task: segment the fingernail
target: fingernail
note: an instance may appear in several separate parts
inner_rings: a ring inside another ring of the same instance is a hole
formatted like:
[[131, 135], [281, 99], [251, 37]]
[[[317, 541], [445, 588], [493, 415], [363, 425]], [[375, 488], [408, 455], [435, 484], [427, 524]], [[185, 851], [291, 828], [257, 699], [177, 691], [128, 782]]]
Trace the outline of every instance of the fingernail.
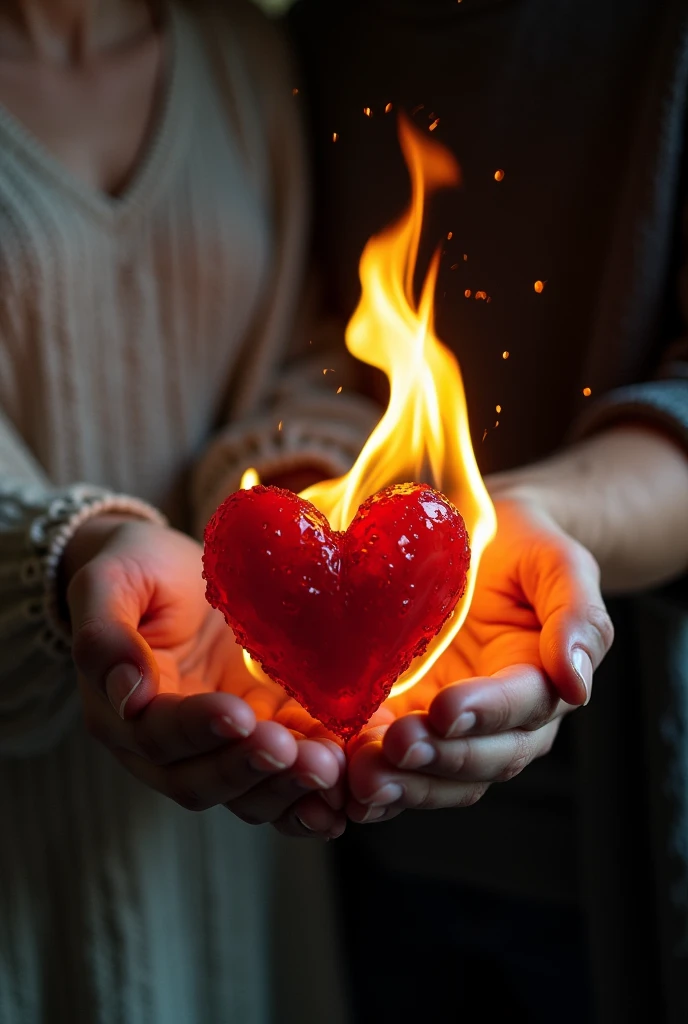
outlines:
[[306, 789], [319, 789], [324, 790], [329, 788], [327, 783], [316, 775], [312, 773], [305, 773], [297, 776], [297, 782]]
[[370, 806], [365, 815], [361, 820], [361, 823], [377, 820], [383, 816], [387, 812], [387, 807], [380, 807]]
[[477, 717], [475, 713], [471, 711], [464, 711], [455, 720], [445, 734], [447, 738], [455, 738], [463, 735], [470, 731], [476, 725]]
[[369, 798], [360, 802], [373, 807], [384, 807], [396, 802], [403, 796], [403, 787], [397, 783], [389, 783], [384, 785]]
[[256, 751], [248, 757], [248, 764], [255, 770], [261, 772], [268, 772], [276, 770], [282, 770], [286, 768], [286, 763], [281, 762], [264, 751]]
[[306, 831], [310, 832], [314, 832], [315, 830], [305, 823], [301, 817], [298, 814], [294, 816], [298, 822]]
[[398, 768], [414, 770], [428, 765], [435, 759], [436, 753], [431, 744], [423, 740], [419, 740], [412, 744], [407, 751], [403, 758], [398, 764]]
[[571, 663], [574, 670], [585, 690], [586, 696], [584, 705], [588, 704], [591, 694], [593, 671], [592, 663], [587, 653], [581, 647], [574, 647], [571, 656]]
[[223, 716], [218, 718], [211, 720], [209, 728], [212, 733], [216, 736], [223, 739], [234, 738], [238, 736], [245, 738], [250, 735], [250, 731], [242, 726], [238, 725], [234, 720], [227, 716]]
[[139, 668], [132, 664], [124, 663], [111, 668], [105, 680], [105, 689], [111, 705], [121, 718], [124, 718], [124, 710], [129, 699], [142, 681], [143, 675]]

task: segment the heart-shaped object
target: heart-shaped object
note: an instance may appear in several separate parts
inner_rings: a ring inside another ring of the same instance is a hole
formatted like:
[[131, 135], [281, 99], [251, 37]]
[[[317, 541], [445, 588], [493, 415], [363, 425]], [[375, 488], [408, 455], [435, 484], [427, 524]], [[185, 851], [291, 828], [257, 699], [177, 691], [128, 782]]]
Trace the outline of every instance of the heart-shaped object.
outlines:
[[280, 488], [260, 485], [231, 494], [216, 511], [205, 530], [204, 573], [210, 605], [221, 610], [239, 642], [273, 679], [327, 727], [345, 739], [357, 733], [391, 691], [393, 684], [444, 625], [464, 591], [471, 552], [463, 518], [449, 500], [428, 486], [414, 483], [390, 486], [363, 502], [346, 532], [333, 531], [323, 513], [294, 493]]

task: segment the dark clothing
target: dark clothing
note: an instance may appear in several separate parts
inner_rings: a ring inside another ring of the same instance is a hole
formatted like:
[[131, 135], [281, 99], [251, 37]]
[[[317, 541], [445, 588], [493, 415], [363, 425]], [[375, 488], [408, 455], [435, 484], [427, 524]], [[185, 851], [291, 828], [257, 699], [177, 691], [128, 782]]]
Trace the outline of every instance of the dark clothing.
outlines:
[[[541, 905], [526, 900], [494, 895], [488, 891], [382, 869], [363, 851], [355, 847], [335, 844], [339, 883], [338, 891], [352, 983], [354, 1024], [409, 1024], [422, 1021], [462, 1024], [467, 1020], [507, 1021], [511, 1024], [589, 1024], [591, 999], [583, 917], [576, 909]], [[363, 882], [375, 909], [375, 924], [372, 928], [370, 915], [361, 912], [361, 886]]]
[[[312, 121], [319, 204], [315, 251], [328, 312], [346, 322], [358, 299], [357, 263], [367, 238], [399, 215], [409, 198], [408, 178], [396, 137], [394, 110], [403, 107], [425, 131], [437, 119], [434, 136], [454, 151], [463, 169], [463, 187], [439, 195], [427, 209], [419, 274], [439, 239], [443, 250], [436, 305], [438, 336], [457, 353], [465, 382], [474, 447], [483, 474], [526, 464], [556, 451], [573, 435], [630, 415], [658, 422], [688, 449], [688, 350], [684, 336], [688, 280], [681, 280], [681, 214], [687, 194], [685, 128], [688, 92], [688, 6], [684, 0], [660, 3], [655, 0], [439, 0], [431, 1], [300, 0], [289, 18], [301, 59]], [[688, 610], [685, 580], [660, 592], [611, 604], [617, 632], [615, 648], [597, 675], [591, 707], [570, 717], [550, 755], [504, 786], [497, 786], [472, 810], [403, 815], [389, 824], [353, 829], [350, 841], [390, 869], [556, 906], [584, 906], [593, 957], [597, 1015], [601, 1024], [647, 1020], [685, 1024], [688, 1011]]]

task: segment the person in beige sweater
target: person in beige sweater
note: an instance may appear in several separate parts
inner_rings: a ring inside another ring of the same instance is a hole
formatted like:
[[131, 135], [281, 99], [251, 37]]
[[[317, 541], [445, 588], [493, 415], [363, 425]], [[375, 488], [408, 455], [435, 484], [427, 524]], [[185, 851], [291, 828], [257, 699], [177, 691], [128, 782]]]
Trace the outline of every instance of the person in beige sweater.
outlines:
[[[323, 378], [316, 337], [296, 328], [307, 225], [306, 184], [291, 72], [272, 28], [250, 4], [153, 8], [141, 0], [9, 0], [0, 4], [0, 810], [0, 1022], [184, 1023], [269, 1020], [267, 835], [238, 819], [270, 821], [294, 835], [338, 835], [344, 816], [313, 793], [337, 784], [344, 759], [334, 742], [301, 737], [271, 718], [283, 697], [250, 681], [228, 628], [204, 600], [200, 546], [192, 537], [250, 464], [269, 480], [341, 473], [352, 462], [371, 426], [372, 408]], [[216, 809], [196, 816], [181, 808], [212, 805]], [[71, 645], [83, 671], [77, 687]], [[117, 647], [117, 665], [104, 663]]]

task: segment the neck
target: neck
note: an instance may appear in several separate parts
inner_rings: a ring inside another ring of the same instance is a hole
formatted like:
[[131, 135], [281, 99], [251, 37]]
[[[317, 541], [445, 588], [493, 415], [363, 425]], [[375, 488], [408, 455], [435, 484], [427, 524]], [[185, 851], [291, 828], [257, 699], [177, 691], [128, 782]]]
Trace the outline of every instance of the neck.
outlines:
[[0, 55], [18, 58], [36, 57], [52, 63], [67, 64], [82, 64], [97, 53], [123, 44], [151, 27], [151, 9], [146, 0], [0, 0]]

